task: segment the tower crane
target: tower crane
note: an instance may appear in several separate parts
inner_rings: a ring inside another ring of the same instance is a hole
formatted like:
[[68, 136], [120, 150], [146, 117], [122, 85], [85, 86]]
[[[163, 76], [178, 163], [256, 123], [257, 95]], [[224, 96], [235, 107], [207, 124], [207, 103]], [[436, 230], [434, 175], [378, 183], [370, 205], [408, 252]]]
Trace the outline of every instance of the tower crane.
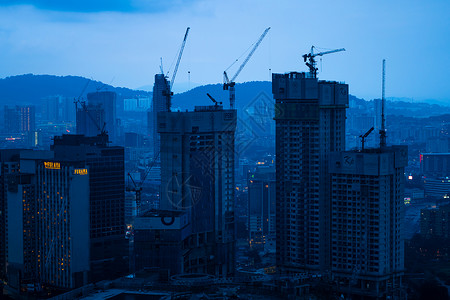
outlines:
[[313, 46], [312, 45], [310, 53], [306, 54], [303, 55], [303, 57], [304, 61], [309, 68], [310, 72], [310, 78], [317, 78], [317, 72], [318, 68], [316, 68], [316, 62], [315, 57], [338, 52], [345, 51], [345, 48], [343, 48], [327, 51], [316, 53], [315, 54], [313, 49], [317, 47]]
[[219, 102], [215, 99], [208, 93], [207, 94], [208, 98], [209, 97], [212, 102], [213, 100], [213, 102], [216, 107], [223, 104], [221, 103], [223, 102]]
[[134, 179], [132, 177], [130, 173], [127, 174], [133, 184], [133, 187], [127, 186], [126, 190], [130, 192], [135, 192], [136, 204], [137, 214], [139, 214], [141, 205], [141, 195], [143, 183], [145, 182], [146, 178], [156, 162], [159, 155], [159, 152], [158, 152], [151, 164], [148, 166], [140, 183], [136, 183]]
[[[101, 135], [106, 135], [107, 132], [105, 131], [106, 121], [101, 128], [100, 126], [91, 114], [88, 109], [86, 105], [85, 101], [81, 101], [81, 98], [88, 86], [91, 81], [91, 79], [89, 79], [83, 89], [78, 98], [74, 100], [75, 108], [75, 112], [77, 112], [78, 108], [78, 104], [80, 104], [83, 109], [94, 124], [97, 128]], [[104, 83], [104, 85], [102, 87], [106, 85]]]
[[358, 136], [361, 138], [362, 147], [362, 151], [364, 151], [365, 147], [364, 149], [365, 145], [365, 140], [370, 134], [374, 129], [374, 127], [372, 127], [363, 135]]
[[232, 76], [230, 80], [226, 71], [234, 64], [234, 63], [226, 70], [225, 70], [223, 74], [224, 80], [223, 90], [229, 90], [230, 106], [231, 109], [234, 109], [235, 101], [235, 80], [245, 66], [260, 44], [270, 29], [270, 27], [269, 27], [265, 29], [265, 30], [254, 45], [252, 49], [247, 56], [237, 71], [234, 76]]
[[[173, 95], [172, 89], [174, 81], [176, 77], [177, 72], [181, 59], [184, 50], [190, 27], [187, 27], [180, 49], [179, 49], [177, 61], [173, 72], [172, 77], [170, 82], [167, 82], [168, 76], [168, 72], [166, 76], [165, 75], [166, 85], [164, 92], [163, 90], [163, 94], [167, 99], [166, 103], [167, 107], [167, 111], [171, 112], [171, 99]], [[163, 72], [162, 65], [162, 59], [161, 62], [161, 72]]]

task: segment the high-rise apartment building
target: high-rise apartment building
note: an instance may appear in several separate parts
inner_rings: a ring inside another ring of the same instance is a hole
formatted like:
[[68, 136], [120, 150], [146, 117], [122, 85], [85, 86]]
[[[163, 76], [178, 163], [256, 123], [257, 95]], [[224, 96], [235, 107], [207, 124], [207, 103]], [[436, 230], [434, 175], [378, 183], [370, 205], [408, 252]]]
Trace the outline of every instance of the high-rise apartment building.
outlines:
[[348, 85], [336, 82], [320, 81], [316, 78], [310, 78], [304, 73], [293, 72], [288, 74], [272, 74], [272, 88], [275, 101], [276, 141], [276, 229], [277, 265], [282, 273], [297, 272], [307, 270], [317, 271], [329, 269], [330, 263], [330, 232], [331, 210], [328, 168], [328, 159], [331, 152], [341, 151], [345, 150], [345, 112], [348, 105]]
[[330, 156], [329, 165], [329, 170], [331, 177], [331, 265], [331, 270], [335, 281], [340, 283], [342, 292], [346, 291], [354, 295], [380, 297], [399, 295], [404, 271], [404, 248], [402, 232], [402, 223], [404, 188], [404, 169], [407, 164], [407, 146], [392, 146], [358, 151], [353, 151], [334, 153]]
[[236, 110], [224, 110], [221, 105], [196, 107], [193, 112], [159, 112], [158, 117], [158, 131], [161, 137], [161, 192], [160, 209], [165, 210], [183, 211], [188, 214], [190, 233], [183, 243], [184, 247], [189, 250], [183, 254], [182, 273], [206, 273], [221, 277], [232, 275], [234, 271], [235, 224], [234, 219], [234, 160], [235, 154], [234, 150], [236, 123]]
[[[117, 93], [110, 91], [96, 91], [98, 92], [89, 93], [87, 94], [88, 104], [97, 105], [102, 105], [104, 112], [104, 121], [106, 124], [105, 129], [109, 136], [111, 141], [115, 142], [117, 137], [116, 118], [117, 120], [116, 111], [116, 103]], [[103, 123], [99, 125], [102, 127]]]

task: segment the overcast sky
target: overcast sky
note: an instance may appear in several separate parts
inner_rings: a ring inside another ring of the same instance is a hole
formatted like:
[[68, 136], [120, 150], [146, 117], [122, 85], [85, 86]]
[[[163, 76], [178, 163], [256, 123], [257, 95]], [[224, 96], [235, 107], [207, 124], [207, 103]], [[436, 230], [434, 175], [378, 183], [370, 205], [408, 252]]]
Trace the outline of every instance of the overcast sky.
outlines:
[[[266, 27], [272, 28], [236, 82], [270, 80], [269, 68], [273, 72], [306, 71], [302, 56], [314, 45], [325, 49], [346, 48], [345, 52], [326, 55], [319, 64], [319, 78], [347, 82], [353, 95], [367, 99], [381, 97], [381, 63], [383, 58], [387, 59], [386, 97], [406, 97], [418, 100], [433, 99], [450, 102], [450, 0], [335, 1], [263, 0], [248, 1], [174, 0], [0, 0], [0, 78], [27, 73], [62, 75], [79, 75], [119, 86], [134, 88], [153, 84], [154, 74], [159, 72], [160, 57], [163, 57], [164, 70], [168, 70], [175, 58], [187, 26], [191, 28], [175, 84], [184, 87], [188, 83], [205, 84], [222, 82], [222, 72], [259, 38]], [[239, 62], [228, 73], [232, 75], [237, 69]]]

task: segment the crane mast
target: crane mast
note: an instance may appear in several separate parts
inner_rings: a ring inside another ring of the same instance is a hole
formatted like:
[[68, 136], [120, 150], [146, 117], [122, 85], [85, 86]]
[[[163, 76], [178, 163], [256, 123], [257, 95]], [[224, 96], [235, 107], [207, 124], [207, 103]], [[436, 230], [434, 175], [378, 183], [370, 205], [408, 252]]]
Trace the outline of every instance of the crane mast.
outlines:
[[187, 27], [182, 44], [180, 48], [179, 53], [177, 60], [172, 76], [170, 84], [170, 87], [172, 87], [176, 76], [177, 72], [181, 59], [185, 46], [188, 35], [190, 28], [191, 27]]
[[240, 73], [248, 62], [260, 44], [267, 34], [270, 29], [270, 27], [269, 27], [265, 29], [265, 30], [254, 45], [252, 49], [247, 56], [235, 74], [230, 80], [226, 71], [228, 70], [225, 70], [223, 75], [224, 79], [223, 91], [224, 90], [229, 90], [230, 108], [234, 110], [235, 100], [235, 80]]
[[312, 46], [311, 49], [310, 53], [306, 54], [303, 55], [304, 61], [309, 68], [310, 72], [310, 78], [317, 78], [317, 73], [318, 69], [316, 66], [316, 62], [315, 57], [338, 52], [345, 51], [345, 48], [343, 48], [327, 51], [316, 53], [314, 53], [314, 46]]

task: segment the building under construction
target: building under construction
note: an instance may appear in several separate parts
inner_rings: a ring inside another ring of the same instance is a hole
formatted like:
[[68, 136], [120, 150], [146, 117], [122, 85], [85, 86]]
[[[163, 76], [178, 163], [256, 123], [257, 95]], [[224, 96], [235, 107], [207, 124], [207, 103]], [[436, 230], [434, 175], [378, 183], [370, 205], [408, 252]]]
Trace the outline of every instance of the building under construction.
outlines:
[[[234, 136], [236, 128], [236, 110], [224, 110], [221, 105], [217, 105], [196, 107], [192, 112], [159, 112], [157, 121], [158, 129], [161, 139], [161, 188], [160, 211], [147, 213], [137, 218], [136, 222], [135, 245], [138, 254], [140, 245], [156, 255], [161, 255], [159, 259], [155, 257], [149, 261], [136, 260], [136, 268], [163, 267], [159, 262], [166, 261], [168, 251], [174, 254], [166, 268], [170, 268], [171, 274], [190, 273], [205, 273], [221, 277], [233, 276], [234, 270], [235, 225], [234, 218]], [[146, 245], [153, 245], [149, 249]], [[164, 247], [167, 251], [161, 252]]]

